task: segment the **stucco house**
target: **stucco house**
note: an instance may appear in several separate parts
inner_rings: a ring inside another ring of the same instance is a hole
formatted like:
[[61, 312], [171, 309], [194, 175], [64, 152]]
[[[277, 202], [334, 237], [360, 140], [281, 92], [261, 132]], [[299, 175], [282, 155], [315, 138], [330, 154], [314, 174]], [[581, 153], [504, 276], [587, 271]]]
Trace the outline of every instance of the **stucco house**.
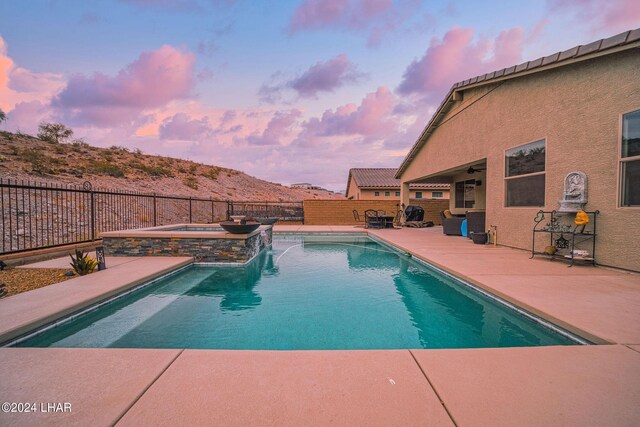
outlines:
[[[353, 168], [349, 170], [346, 194], [347, 198], [353, 200], [400, 200], [400, 180], [395, 177], [397, 170], [396, 168]], [[421, 184], [410, 184], [410, 199], [449, 199], [450, 184], [446, 183], [421, 183]]]
[[539, 210], [550, 211], [559, 210], [559, 201], [566, 196], [565, 179], [573, 172], [584, 172], [587, 182], [585, 211], [598, 211], [595, 259], [598, 264], [640, 271], [640, 184], [640, 29], [636, 29], [454, 84], [400, 166], [395, 177], [401, 181], [401, 198], [406, 205], [412, 192], [411, 186], [418, 183], [447, 182], [453, 186], [450, 208], [453, 213], [462, 213], [470, 209], [486, 211], [486, 228], [497, 226], [499, 244], [531, 251], [534, 219]]

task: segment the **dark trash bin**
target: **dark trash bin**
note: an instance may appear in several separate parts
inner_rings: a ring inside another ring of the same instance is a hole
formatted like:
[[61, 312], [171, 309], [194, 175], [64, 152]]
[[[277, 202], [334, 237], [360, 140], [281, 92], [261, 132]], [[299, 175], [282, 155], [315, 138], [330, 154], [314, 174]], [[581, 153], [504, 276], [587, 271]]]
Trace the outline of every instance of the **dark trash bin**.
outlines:
[[424, 210], [422, 207], [418, 206], [409, 206], [405, 209], [405, 213], [406, 221], [423, 221], [424, 219]]

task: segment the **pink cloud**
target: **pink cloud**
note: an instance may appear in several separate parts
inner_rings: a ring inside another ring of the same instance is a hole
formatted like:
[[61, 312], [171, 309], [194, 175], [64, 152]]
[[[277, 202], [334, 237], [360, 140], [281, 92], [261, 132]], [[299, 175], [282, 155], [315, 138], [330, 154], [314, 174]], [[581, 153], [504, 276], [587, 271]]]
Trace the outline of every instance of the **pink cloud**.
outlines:
[[290, 34], [306, 31], [334, 28], [354, 32], [368, 32], [367, 46], [372, 47], [378, 46], [387, 34], [394, 31], [398, 31], [402, 24], [412, 15], [408, 11], [415, 10], [418, 5], [416, 0], [355, 0], [304, 0], [295, 10], [291, 18], [288, 29]]
[[551, 14], [560, 14], [573, 13], [582, 24], [586, 23], [591, 26], [593, 31], [602, 31], [612, 35], [623, 31], [637, 28], [640, 21], [640, 3], [636, 0], [609, 0], [605, 2], [597, 0], [547, 0], [548, 7]]
[[176, 114], [164, 120], [159, 128], [159, 135], [161, 139], [196, 141], [204, 139], [211, 136], [214, 132], [207, 116], [200, 119], [192, 119], [185, 113], [176, 113]]
[[252, 135], [247, 140], [250, 144], [257, 145], [278, 145], [283, 143], [285, 138], [289, 136], [292, 132], [292, 127], [302, 115], [302, 111], [295, 109], [288, 111], [280, 111], [276, 112], [261, 135]]
[[37, 133], [39, 122], [48, 121], [52, 120], [50, 107], [39, 101], [35, 100], [33, 101], [17, 103], [14, 107], [8, 114], [8, 123], [10, 130], [19, 131], [35, 135]]
[[[7, 44], [0, 35], [0, 108], [6, 113], [10, 113], [18, 104], [23, 103], [27, 104], [35, 102], [41, 105], [48, 104], [52, 96], [63, 87], [64, 83], [61, 75], [50, 73], [42, 73], [34, 72], [22, 67], [18, 67], [8, 54]], [[24, 126], [24, 104], [21, 108], [23, 112], [18, 114], [10, 115], [8, 127], [14, 130], [19, 128], [15, 124], [16, 117], [22, 117], [20, 128], [22, 130], [31, 129]]]
[[473, 42], [474, 34], [473, 30], [454, 27], [445, 34], [442, 40], [434, 38], [422, 58], [413, 61], [404, 72], [403, 78], [398, 88], [398, 92], [402, 94], [418, 94], [433, 102], [442, 97], [453, 83], [490, 71], [517, 64], [521, 61], [522, 47], [525, 32], [520, 28], [515, 28], [503, 31], [494, 40], [482, 39]]
[[379, 87], [376, 92], [367, 94], [359, 106], [349, 104], [339, 107], [335, 111], [326, 110], [320, 118], [312, 118], [303, 123], [303, 130], [296, 140], [304, 144], [309, 144], [321, 137], [334, 136], [361, 136], [375, 138], [380, 138], [393, 132], [397, 127], [397, 122], [392, 116], [394, 108], [398, 101], [395, 95], [385, 87]]
[[301, 97], [313, 97], [319, 92], [331, 92], [347, 83], [351, 83], [356, 82], [363, 75], [358, 73], [355, 66], [349, 60], [345, 54], [341, 54], [334, 58], [323, 63], [320, 62], [312, 66], [300, 76], [289, 82], [289, 84]]
[[63, 76], [59, 74], [49, 73], [35, 73], [27, 69], [20, 67], [15, 67], [11, 72], [9, 78], [9, 87], [18, 92], [53, 92], [62, 88], [64, 85], [62, 78]]
[[325, 27], [333, 25], [339, 22], [345, 11], [349, 2], [348, 0], [305, 0], [295, 10], [289, 25], [289, 32], [294, 33], [300, 31]]
[[133, 62], [113, 77], [98, 73], [91, 76], [77, 75], [72, 77], [59, 95], [54, 98], [52, 105], [61, 112], [71, 123], [101, 126], [114, 125], [129, 120], [146, 109], [162, 107], [171, 101], [189, 97], [195, 83], [194, 72], [195, 55], [166, 45], [157, 50], [143, 53]]

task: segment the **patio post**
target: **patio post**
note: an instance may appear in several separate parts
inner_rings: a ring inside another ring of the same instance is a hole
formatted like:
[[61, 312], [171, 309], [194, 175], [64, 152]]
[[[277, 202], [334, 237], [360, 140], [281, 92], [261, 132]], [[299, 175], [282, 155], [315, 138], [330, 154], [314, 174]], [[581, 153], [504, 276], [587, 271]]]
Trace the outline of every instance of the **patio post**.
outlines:
[[[409, 184], [410, 183], [402, 181], [401, 184], [400, 205], [400, 209], [404, 210], [408, 205], [409, 207], [410, 199], [410, 193]], [[402, 223], [406, 222], [405, 221], [405, 219], [403, 215], [402, 217]]]

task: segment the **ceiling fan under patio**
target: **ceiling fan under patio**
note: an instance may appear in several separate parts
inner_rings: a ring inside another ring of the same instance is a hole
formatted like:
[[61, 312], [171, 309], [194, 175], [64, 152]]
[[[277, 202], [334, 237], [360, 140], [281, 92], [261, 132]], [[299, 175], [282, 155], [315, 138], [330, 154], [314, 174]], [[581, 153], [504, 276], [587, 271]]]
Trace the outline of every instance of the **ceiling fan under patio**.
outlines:
[[467, 171], [468, 174], [472, 174], [476, 172], [486, 171], [486, 168], [475, 168], [472, 166], [468, 168]]

